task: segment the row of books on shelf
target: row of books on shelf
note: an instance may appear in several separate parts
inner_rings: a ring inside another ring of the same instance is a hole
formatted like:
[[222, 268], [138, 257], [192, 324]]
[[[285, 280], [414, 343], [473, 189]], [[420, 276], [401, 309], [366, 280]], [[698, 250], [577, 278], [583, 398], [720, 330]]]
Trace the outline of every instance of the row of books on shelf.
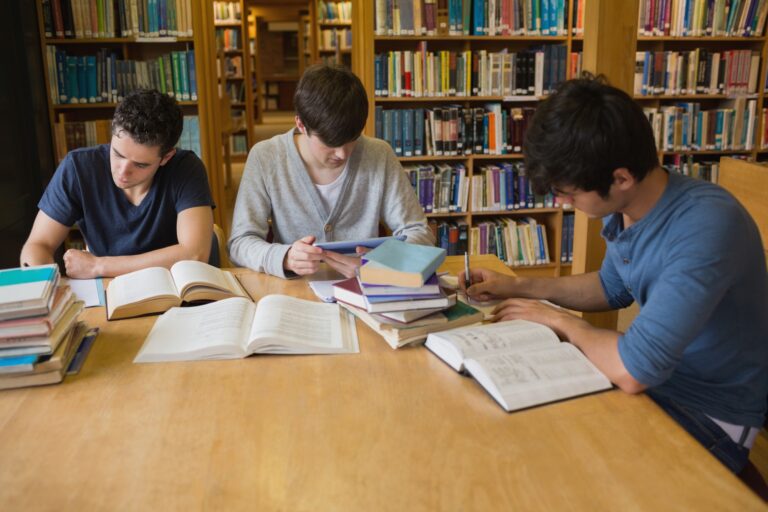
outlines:
[[345, 28], [333, 28], [329, 29], [320, 29], [318, 36], [318, 46], [320, 50], [348, 50], [352, 48], [352, 33], [351, 29]]
[[420, 204], [425, 213], [451, 213], [468, 212], [469, 187], [466, 167], [460, 163], [439, 163], [435, 164], [423, 163], [403, 166], [403, 168], [418, 198]]
[[70, 287], [61, 284], [58, 268], [55, 264], [46, 266], [5, 269], [0, 271], [0, 389], [7, 389], [57, 383], [62, 381], [87, 334], [86, 325], [77, 321], [83, 307], [83, 302], [76, 299]]
[[437, 246], [445, 250], [448, 256], [462, 255], [468, 251], [468, 245], [469, 227], [467, 222], [463, 220], [449, 221], [442, 221], [432, 218], [428, 224], [435, 237]]
[[768, 10], [768, 1], [760, 0], [642, 0], [639, 3], [639, 16], [638, 20], [639, 34], [647, 36], [679, 36], [686, 37], [714, 36], [721, 37], [732, 36], [745, 37], [762, 35]]
[[[98, 119], [100, 120], [77, 121], [61, 121], [54, 124], [57, 132], [57, 143], [62, 142], [64, 146], [58, 148], [58, 153], [61, 157], [71, 150], [83, 147], [88, 147], [110, 143], [112, 134], [111, 119]], [[197, 155], [201, 155], [199, 121], [198, 116], [184, 116], [182, 133], [177, 147], [194, 151]]]
[[352, 18], [352, 1], [341, 1], [341, 2], [318, 0], [317, 5], [317, 11], [318, 21], [325, 22], [351, 22]]
[[88, 38], [104, 38], [127, 37], [143, 38], [160, 37], [192, 37], [193, 31], [191, 0], [42, 0], [42, 11], [45, 37]]
[[[223, 69], [225, 77], [230, 78], [236, 77], [241, 78], [244, 76], [242, 55], [227, 55], [223, 57]], [[217, 69], [220, 74], [222, 66], [218, 66]]]
[[531, 266], [542, 265], [551, 263], [546, 226], [540, 223], [534, 217], [522, 217], [518, 218], [498, 218], [485, 220], [470, 228], [469, 251], [471, 255], [493, 254], [510, 266]]
[[171, 52], [150, 60], [144, 61], [121, 59], [117, 54], [101, 48], [95, 55], [73, 55], [53, 45], [47, 45], [46, 50], [46, 62], [49, 79], [50, 96], [54, 104], [114, 102], [120, 100], [129, 92], [139, 88], [152, 88], [181, 100], [197, 100], [197, 85], [194, 51], [183, 51]]
[[410, 109], [384, 109], [380, 106], [375, 107], [375, 133], [377, 137], [386, 141], [391, 145], [398, 156], [448, 156], [478, 154], [502, 155], [521, 152], [526, 129], [534, 112], [533, 107], [515, 107], [503, 108], [500, 103], [490, 103], [482, 107], [466, 107], [451, 105], [426, 109], [422, 108]]
[[240, 28], [217, 28], [215, 32], [216, 49], [225, 51], [242, 49], [240, 38]]
[[561, 203], [558, 198], [551, 193], [541, 194], [535, 194], [525, 171], [525, 166], [523, 162], [502, 162], [498, 163], [480, 165], [473, 172], [472, 181], [471, 207], [473, 212], [486, 212], [507, 211], [536, 208], [571, 207]]
[[652, 127], [656, 141], [657, 148], [664, 151], [705, 150], [751, 150], [754, 146], [757, 111], [756, 100], [740, 97], [726, 101], [725, 108], [703, 110], [700, 103], [692, 102], [643, 109]]
[[420, 41], [416, 51], [392, 51], [376, 54], [374, 58], [374, 95], [382, 97], [503, 96], [524, 95], [541, 96], [551, 92], [555, 86], [566, 79], [573, 57], [569, 60], [566, 45], [550, 45], [519, 52], [478, 50], [474, 51], [428, 51], [426, 41]]
[[241, 6], [239, 2], [223, 1], [213, 1], [213, 13], [215, 22], [238, 22], [242, 20]]
[[537, 36], [559, 36], [566, 35], [568, 0], [375, 0], [375, 34], [383, 36], [387, 35], [402, 36], [414, 35], [489, 36], [497, 35], [508, 36], [520, 35]]
[[671, 162], [665, 163], [665, 167], [669, 170], [684, 175], [700, 179], [714, 183], [718, 183], [719, 175], [719, 161], [695, 161], [694, 155], [686, 155], [676, 154], [671, 156]]
[[247, 136], [244, 134], [234, 134], [230, 136], [230, 149], [232, 153], [238, 155], [247, 154], [248, 150]]
[[227, 96], [229, 96], [231, 102], [236, 103], [241, 103], [245, 102], [245, 88], [246, 86], [244, 81], [227, 81], [224, 85]]
[[719, 94], [731, 95], [735, 94], [756, 93], [759, 75], [760, 59], [759, 53], [751, 50], [736, 50], [710, 51], [704, 48], [698, 48], [694, 50], [681, 52], [667, 51], [648, 51], [636, 53], [634, 83], [634, 95], [654, 95]]

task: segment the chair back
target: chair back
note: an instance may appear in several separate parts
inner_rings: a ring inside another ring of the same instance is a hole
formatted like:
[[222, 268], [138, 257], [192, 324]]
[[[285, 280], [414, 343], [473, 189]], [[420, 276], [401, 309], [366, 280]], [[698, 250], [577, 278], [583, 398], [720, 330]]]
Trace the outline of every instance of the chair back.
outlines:
[[767, 260], [768, 258], [768, 167], [747, 161], [725, 157], [720, 162], [718, 184], [733, 194], [753, 218], [760, 232]]

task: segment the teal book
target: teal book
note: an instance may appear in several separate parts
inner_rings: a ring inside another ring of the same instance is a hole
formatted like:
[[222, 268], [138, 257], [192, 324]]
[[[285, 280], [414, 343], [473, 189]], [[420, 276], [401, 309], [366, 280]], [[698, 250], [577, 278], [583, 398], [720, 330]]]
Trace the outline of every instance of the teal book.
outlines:
[[368, 253], [363, 258], [363, 264], [360, 268], [360, 281], [366, 284], [376, 284], [417, 288], [422, 286], [438, 268], [445, 258], [447, 252], [443, 248], [406, 243], [392, 238]]
[[45, 266], [16, 268], [0, 270], [0, 321], [18, 318], [47, 314], [53, 293], [59, 278], [58, 267], [54, 264]]

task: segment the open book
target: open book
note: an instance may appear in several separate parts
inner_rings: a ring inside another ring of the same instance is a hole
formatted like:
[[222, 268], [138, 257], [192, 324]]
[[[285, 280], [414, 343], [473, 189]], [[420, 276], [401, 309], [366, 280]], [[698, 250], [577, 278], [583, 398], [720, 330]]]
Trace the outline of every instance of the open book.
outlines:
[[353, 316], [340, 309], [338, 305], [313, 302], [282, 295], [268, 295], [259, 300], [257, 305], [247, 299], [236, 297], [205, 305], [188, 308], [173, 308], [159, 317], [134, 361], [139, 363], [209, 359], [228, 359], [243, 358], [255, 353], [284, 354], [331, 354], [359, 352], [357, 335]]
[[544, 325], [522, 320], [503, 322], [430, 334], [424, 345], [458, 372], [465, 371], [474, 377], [507, 412], [612, 388], [610, 381], [572, 344], [560, 341], [555, 333]]
[[160, 267], [147, 268], [117, 277], [110, 282], [106, 291], [108, 321], [165, 311], [184, 302], [203, 301], [213, 301], [236, 296], [249, 297], [233, 274], [202, 262], [194, 261], [181, 261], [174, 264], [170, 270]]

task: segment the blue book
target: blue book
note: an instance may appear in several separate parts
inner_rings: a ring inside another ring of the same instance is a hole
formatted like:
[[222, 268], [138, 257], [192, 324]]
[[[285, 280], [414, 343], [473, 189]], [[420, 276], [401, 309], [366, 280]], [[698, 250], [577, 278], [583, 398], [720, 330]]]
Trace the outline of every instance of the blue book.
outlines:
[[190, 100], [195, 101], [198, 99], [196, 76], [196, 68], [194, 55], [194, 51], [191, 50], [186, 52], [187, 58], [187, 63], [189, 84], [189, 88]]
[[396, 156], [403, 156], [403, 148], [402, 141], [403, 131], [402, 112], [399, 108], [392, 111], [393, 118], [392, 125], [392, 131], [393, 135], [391, 143], [392, 143]]
[[56, 73], [59, 96], [58, 99], [58, 103], [67, 103], [68, 99], [67, 82], [67, 57], [64, 51], [56, 49], [55, 55], [56, 57]]
[[445, 259], [446, 251], [441, 248], [418, 245], [396, 240], [389, 240], [365, 255], [363, 259], [364, 263], [360, 268], [360, 280], [367, 284], [381, 284], [416, 288], [421, 287]]
[[77, 78], [79, 103], [88, 103], [88, 87], [87, 56], [81, 56], [76, 58], [77, 60]]
[[6, 374], [11, 374], [23, 372], [31, 372], [34, 368], [34, 363], [38, 360], [38, 355], [24, 355], [22, 356], [0, 357], [0, 375]]
[[484, 16], [485, 12], [484, 11], [485, 3], [481, 0], [474, 0], [474, 24], [472, 32], [472, 35], [486, 35]]
[[414, 109], [406, 109], [402, 111], [403, 135], [403, 155], [407, 157], [413, 156], [414, 152]]
[[100, 100], [101, 96], [99, 93], [97, 96], [97, 83], [96, 56], [86, 56], [86, 66], [87, 88], [88, 103], [95, 103]]
[[422, 156], [424, 153], [424, 118], [425, 116], [423, 108], [414, 109], [414, 145], [413, 150], [415, 156]]
[[375, 112], [374, 116], [375, 120], [375, 137], [383, 140], [383, 107], [378, 104], [375, 108]]
[[75, 104], [79, 103], [78, 76], [77, 67], [78, 57], [66, 55], [66, 93], [68, 97], [69, 103], [73, 103]]

